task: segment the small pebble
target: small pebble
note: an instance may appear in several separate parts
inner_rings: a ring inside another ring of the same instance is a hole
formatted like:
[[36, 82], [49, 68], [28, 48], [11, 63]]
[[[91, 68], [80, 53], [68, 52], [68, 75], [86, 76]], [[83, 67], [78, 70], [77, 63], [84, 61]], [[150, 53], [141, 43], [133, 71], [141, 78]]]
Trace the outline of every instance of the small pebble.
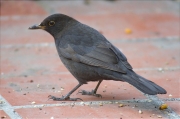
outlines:
[[0, 118], [3, 119], [7, 117], [5, 115]]
[[0, 99], [0, 104], [4, 104], [5, 102], [1, 100]]
[[52, 119], [54, 119], [54, 117], [49, 118]]
[[64, 90], [64, 88], [62, 86], [60, 90]]
[[163, 69], [162, 68], [158, 68], [158, 71], [162, 71]]
[[37, 84], [38, 89], [40, 86], [40, 84]]
[[157, 116], [158, 118], [162, 118], [162, 116], [158, 115]]
[[103, 106], [103, 103], [99, 103], [99, 106]]
[[34, 82], [32, 81], [34, 80], [30, 80], [30, 83]]
[[148, 100], [148, 102], [152, 102], [152, 100]]
[[119, 104], [118, 108], [119, 107], [123, 107], [124, 105], [123, 104]]
[[35, 104], [37, 102], [34, 101], [32, 102], [31, 103], [31, 104]]
[[139, 114], [142, 114], [143, 113], [140, 109], [139, 112]]
[[81, 105], [84, 105], [84, 102], [80, 102]]
[[169, 93], [169, 97], [172, 97], [171, 93], [170, 95]]

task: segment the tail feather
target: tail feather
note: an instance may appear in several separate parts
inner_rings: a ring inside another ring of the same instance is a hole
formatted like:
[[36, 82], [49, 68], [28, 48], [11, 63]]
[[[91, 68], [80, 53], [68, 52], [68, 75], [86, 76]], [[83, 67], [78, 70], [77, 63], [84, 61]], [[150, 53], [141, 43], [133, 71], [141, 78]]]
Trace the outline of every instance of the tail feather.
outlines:
[[131, 84], [141, 91], [146, 94], [152, 95], [161, 94], [165, 94], [167, 93], [166, 90], [159, 86], [153, 82], [144, 78], [143, 77], [139, 75], [134, 72], [128, 72], [131, 74], [127, 76], [129, 77], [126, 77], [124, 81], [125, 81]]

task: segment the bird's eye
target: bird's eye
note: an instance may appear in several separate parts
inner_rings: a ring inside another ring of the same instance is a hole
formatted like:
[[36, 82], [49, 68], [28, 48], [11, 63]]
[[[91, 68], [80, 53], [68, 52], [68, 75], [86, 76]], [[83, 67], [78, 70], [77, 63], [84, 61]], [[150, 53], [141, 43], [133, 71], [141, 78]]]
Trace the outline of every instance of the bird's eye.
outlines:
[[49, 24], [49, 26], [51, 26], [55, 25], [55, 22], [54, 21], [50, 21]]

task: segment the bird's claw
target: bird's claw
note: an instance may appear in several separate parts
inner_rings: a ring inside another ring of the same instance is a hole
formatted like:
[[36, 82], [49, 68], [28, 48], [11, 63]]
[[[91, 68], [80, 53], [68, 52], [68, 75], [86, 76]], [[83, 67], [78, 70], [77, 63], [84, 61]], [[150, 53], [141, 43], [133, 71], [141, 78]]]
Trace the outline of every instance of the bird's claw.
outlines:
[[48, 98], [53, 100], [56, 101], [75, 101], [79, 100], [84, 101], [80, 98], [72, 98], [64, 96], [63, 96], [60, 98], [50, 95], [49, 94]]
[[77, 94], [81, 93], [83, 95], [91, 95], [97, 97], [101, 97], [101, 98], [103, 97], [99, 94], [96, 94], [93, 89], [90, 93], [90, 91], [83, 90], [79, 90]]

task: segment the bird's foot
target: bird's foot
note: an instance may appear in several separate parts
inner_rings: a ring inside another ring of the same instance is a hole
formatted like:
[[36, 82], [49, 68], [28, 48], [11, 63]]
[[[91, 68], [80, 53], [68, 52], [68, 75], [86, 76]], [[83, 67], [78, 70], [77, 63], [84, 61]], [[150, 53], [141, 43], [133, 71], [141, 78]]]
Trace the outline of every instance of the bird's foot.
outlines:
[[91, 91], [91, 92], [84, 90], [79, 90], [78, 93], [81, 93], [83, 95], [91, 95], [97, 97], [101, 97], [101, 98], [103, 97], [99, 94], [96, 94], [94, 90]]
[[80, 98], [71, 98], [68, 96], [63, 96], [60, 98], [50, 95], [48, 97], [49, 99], [53, 99], [55, 101], [74, 101], [81, 100], [82, 102], [82, 99]]

